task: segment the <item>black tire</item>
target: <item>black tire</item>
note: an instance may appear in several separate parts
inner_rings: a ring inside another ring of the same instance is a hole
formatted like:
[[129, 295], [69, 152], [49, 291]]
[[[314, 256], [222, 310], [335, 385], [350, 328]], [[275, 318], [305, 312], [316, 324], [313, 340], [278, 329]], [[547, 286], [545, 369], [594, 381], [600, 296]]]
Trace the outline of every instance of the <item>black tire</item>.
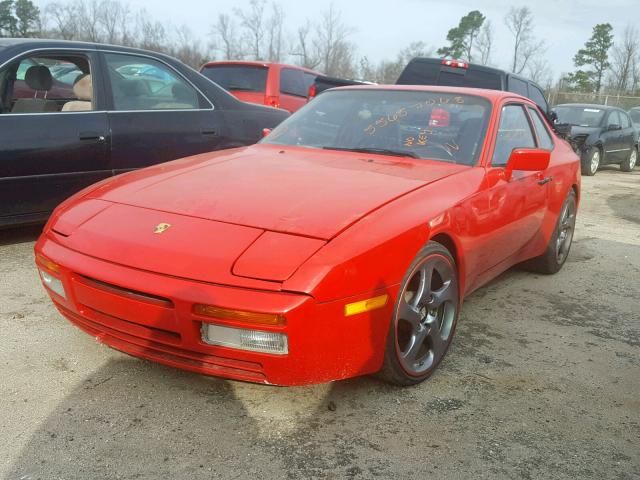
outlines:
[[582, 175], [589, 176], [595, 175], [598, 169], [602, 162], [602, 151], [597, 147], [592, 147], [582, 155], [581, 164], [581, 171]]
[[[436, 369], [444, 357], [454, 336], [460, 307], [458, 275], [454, 258], [444, 246], [436, 242], [431, 241], [417, 253], [402, 282], [390, 324], [382, 369], [378, 372], [378, 376], [389, 383], [400, 386], [408, 386], [418, 384], [428, 378]], [[427, 284], [426, 278], [430, 278], [428, 287], [422, 287]]]
[[568, 256], [572, 242], [575, 227], [576, 213], [576, 196], [575, 192], [572, 188], [566, 198], [560, 211], [554, 232], [544, 253], [540, 256], [527, 261], [523, 265], [526, 269], [537, 273], [550, 274], [557, 273], [563, 266]]
[[629, 155], [625, 161], [620, 164], [620, 167], [623, 172], [632, 172], [636, 165], [638, 156], [638, 151], [636, 147], [632, 147], [631, 151]]

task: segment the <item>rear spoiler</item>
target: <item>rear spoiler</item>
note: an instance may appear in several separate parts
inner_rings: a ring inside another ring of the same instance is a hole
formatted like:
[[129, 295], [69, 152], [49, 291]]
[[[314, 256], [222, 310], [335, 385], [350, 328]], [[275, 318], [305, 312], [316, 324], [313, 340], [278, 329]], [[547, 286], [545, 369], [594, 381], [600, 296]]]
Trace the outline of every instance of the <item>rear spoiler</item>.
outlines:
[[314, 83], [309, 87], [307, 99], [310, 100], [324, 91], [331, 88], [356, 85], [370, 85], [370, 82], [365, 82], [322, 75], [318, 75]]

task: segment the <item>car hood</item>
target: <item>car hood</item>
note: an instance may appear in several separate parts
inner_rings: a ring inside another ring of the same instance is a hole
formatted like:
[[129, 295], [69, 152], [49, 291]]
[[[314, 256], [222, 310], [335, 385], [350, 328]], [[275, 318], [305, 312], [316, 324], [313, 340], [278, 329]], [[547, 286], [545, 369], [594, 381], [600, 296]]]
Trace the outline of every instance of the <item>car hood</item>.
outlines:
[[329, 240], [370, 212], [395, 199], [425, 185], [470, 167], [435, 161], [422, 161], [386, 156], [293, 147], [276, 147], [269, 145], [256, 145], [251, 147], [199, 155], [123, 175], [103, 184], [91, 193], [89, 197], [117, 204], [264, 230]]

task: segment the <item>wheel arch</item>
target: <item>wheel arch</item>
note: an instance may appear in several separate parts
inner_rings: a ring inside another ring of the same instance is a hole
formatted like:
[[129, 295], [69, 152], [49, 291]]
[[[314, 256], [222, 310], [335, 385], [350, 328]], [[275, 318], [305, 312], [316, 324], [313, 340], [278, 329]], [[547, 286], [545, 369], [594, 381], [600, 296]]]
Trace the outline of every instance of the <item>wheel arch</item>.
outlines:
[[458, 279], [460, 288], [459, 291], [462, 299], [465, 289], [465, 278], [464, 259], [462, 255], [462, 250], [458, 240], [450, 232], [442, 231], [432, 235], [429, 240], [436, 242], [444, 246], [450, 253], [454, 259], [456, 265], [456, 269], [458, 273]]

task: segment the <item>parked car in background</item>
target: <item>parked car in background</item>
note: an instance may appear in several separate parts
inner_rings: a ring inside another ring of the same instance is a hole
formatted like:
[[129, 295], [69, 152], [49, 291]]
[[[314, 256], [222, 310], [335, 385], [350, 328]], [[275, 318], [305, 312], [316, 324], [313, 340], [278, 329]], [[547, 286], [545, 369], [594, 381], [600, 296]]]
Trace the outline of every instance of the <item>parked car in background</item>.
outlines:
[[611, 164], [619, 164], [622, 171], [631, 172], [637, 163], [638, 151], [638, 132], [632, 125], [630, 116], [622, 109], [615, 107], [593, 104], [562, 104], [554, 107], [557, 125], [570, 125], [570, 140], [576, 151], [581, 157], [581, 165], [582, 175], [594, 176], [600, 166]]
[[628, 111], [628, 113], [631, 119], [633, 125], [636, 129], [640, 131], [640, 107], [634, 107]]
[[540, 109], [551, 121], [549, 106], [544, 94], [544, 89], [534, 82], [523, 77], [500, 69], [454, 60], [435, 58], [423, 58], [419, 57], [411, 60], [399, 76], [396, 85], [433, 85], [465, 87], [509, 91], [533, 100]]
[[[532, 100], [502, 92], [448, 87], [366, 86], [328, 90], [281, 124], [258, 145], [188, 158], [119, 177], [66, 201], [55, 211], [36, 245], [36, 262], [48, 294], [61, 313], [94, 339], [135, 356], [204, 374], [270, 384], [297, 385], [324, 382], [377, 372], [395, 385], [413, 385], [426, 379], [436, 370], [452, 342], [463, 298], [514, 265], [523, 262], [533, 271], [550, 274], [561, 270], [571, 247], [580, 192], [580, 161], [567, 143], [558, 139]], [[446, 127], [432, 119], [450, 118]]]
[[243, 101], [284, 109], [290, 112], [294, 112], [306, 104], [309, 88], [320, 73], [301, 67], [284, 64], [264, 62], [242, 61], [215, 61], [204, 64], [200, 69], [201, 73]]
[[372, 83], [334, 77], [323, 75], [318, 75], [313, 84], [309, 87], [308, 96], [309, 100], [315, 97], [324, 91], [328, 89], [345, 86], [366, 85]]
[[[242, 102], [200, 74], [171, 57], [137, 49], [76, 42], [14, 39], [0, 39], [0, 226], [43, 221], [60, 201], [92, 183], [119, 173], [199, 153], [251, 144], [260, 139], [264, 128], [273, 128], [289, 115], [283, 111]], [[68, 74], [75, 79], [68, 84], [61, 80]], [[60, 81], [53, 78], [56, 72], [60, 73]]]

